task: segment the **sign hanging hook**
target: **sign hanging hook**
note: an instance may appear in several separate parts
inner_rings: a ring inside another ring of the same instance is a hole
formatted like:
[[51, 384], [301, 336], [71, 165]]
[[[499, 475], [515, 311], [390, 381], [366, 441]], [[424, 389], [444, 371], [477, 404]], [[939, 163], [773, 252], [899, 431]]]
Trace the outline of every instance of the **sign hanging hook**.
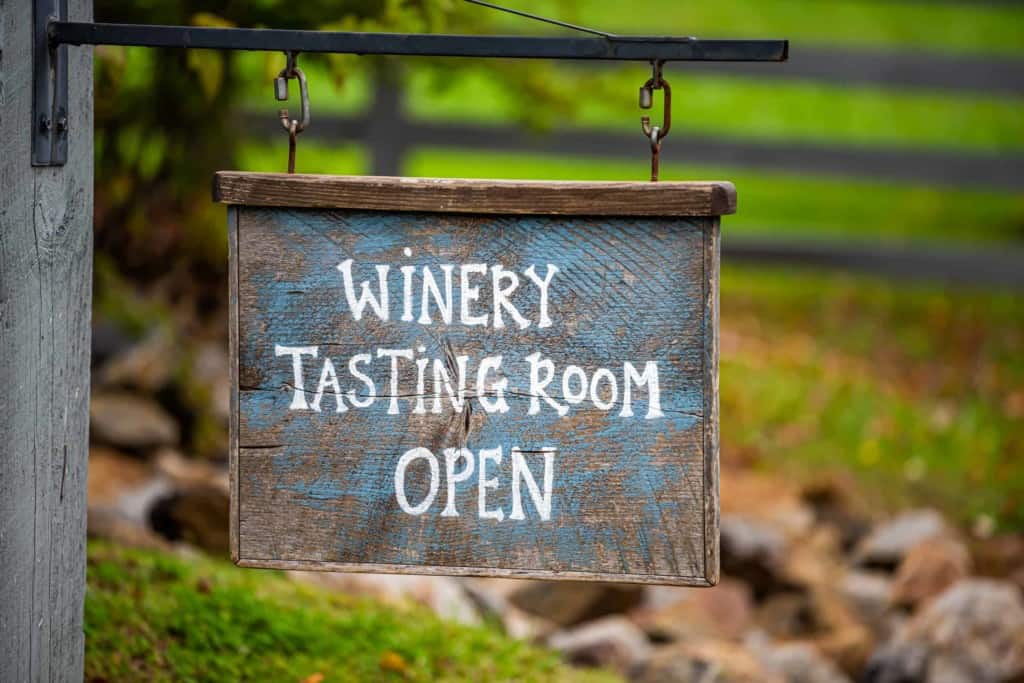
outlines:
[[274, 84], [275, 98], [279, 101], [288, 101], [288, 80], [294, 78], [298, 80], [300, 99], [300, 113], [298, 119], [292, 119], [287, 108], [279, 109], [279, 117], [282, 125], [289, 135], [288, 173], [294, 173], [297, 135], [305, 129], [310, 122], [310, 110], [307, 80], [304, 73], [297, 65], [298, 52], [290, 51], [285, 53], [287, 59], [286, 65], [275, 79]]
[[659, 161], [661, 141], [666, 137], [669, 132], [671, 124], [671, 89], [668, 82], [663, 78], [662, 73], [663, 60], [652, 60], [652, 76], [639, 90], [639, 105], [641, 109], [651, 109], [653, 102], [653, 90], [663, 90], [663, 126], [651, 126], [650, 117], [646, 115], [641, 117], [642, 131], [649, 141], [651, 149], [651, 182], [657, 182], [659, 173]]

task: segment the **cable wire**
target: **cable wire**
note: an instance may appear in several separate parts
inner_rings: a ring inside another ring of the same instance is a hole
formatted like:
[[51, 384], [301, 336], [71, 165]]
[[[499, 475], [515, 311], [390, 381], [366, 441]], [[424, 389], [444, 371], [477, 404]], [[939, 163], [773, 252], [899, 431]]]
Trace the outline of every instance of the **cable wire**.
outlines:
[[600, 36], [607, 38], [618, 38], [616, 34], [606, 32], [565, 22], [560, 20], [548, 18], [523, 11], [495, 4], [481, 0], [464, 0], [472, 4], [542, 22], [577, 31]]

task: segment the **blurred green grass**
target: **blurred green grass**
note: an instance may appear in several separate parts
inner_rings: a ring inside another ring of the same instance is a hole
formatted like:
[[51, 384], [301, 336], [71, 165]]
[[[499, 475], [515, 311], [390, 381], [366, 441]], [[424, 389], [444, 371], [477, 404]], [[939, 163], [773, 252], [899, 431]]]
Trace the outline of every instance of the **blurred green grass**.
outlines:
[[1024, 529], [1024, 471], [1018, 458], [1024, 449], [1024, 299], [1016, 292], [947, 289], [936, 285], [900, 283], [833, 273], [812, 273], [726, 265], [722, 269], [721, 433], [724, 459], [734, 458], [808, 477], [831, 471], [853, 471], [865, 485], [864, 490], [882, 509], [911, 504], [937, 505], [967, 524], [986, 516], [1008, 528]]
[[620, 679], [607, 672], [570, 669], [555, 654], [503, 635], [491, 627], [470, 627], [444, 621], [421, 607], [397, 607], [295, 583], [278, 572], [256, 570], [238, 571], [229, 563], [201, 557], [184, 558], [95, 542], [89, 544], [85, 615], [85, 679], [91, 681], [441, 681], [567, 681], [579, 683], [611, 683]]

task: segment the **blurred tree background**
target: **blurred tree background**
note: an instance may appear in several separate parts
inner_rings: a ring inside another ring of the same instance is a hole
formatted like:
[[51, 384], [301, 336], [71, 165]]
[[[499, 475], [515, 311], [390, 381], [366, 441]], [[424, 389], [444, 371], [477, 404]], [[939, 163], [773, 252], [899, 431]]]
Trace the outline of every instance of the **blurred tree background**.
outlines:
[[[1013, 3], [884, 3], [850, 0], [820, 6], [792, 0], [732, 0], [699, 6], [655, 0], [641, 6], [583, 0], [531, 0], [514, 6], [615, 32], [792, 39], [794, 53], [817, 50], [833, 67], [848, 55], [931, 59], [933, 79], [917, 86], [836, 67], [834, 75], [786, 75], [779, 64], [732, 72], [672, 63], [666, 73], [676, 93], [673, 132], [665, 142], [663, 179], [732, 179], [739, 189], [740, 213], [724, 221], [725, 240], [781, 239], [806, 243], [1011, 251], [1024, 241], [1024, 195], [1015, 172], [1024, 149], [1024, 87], [1011, 75], [1005, 87], [935, 85], [950, 60], [1003, 71], [1024, 57], [1024, 18]], [[870, 495], [890, 506], [923, 501], [943, 506], [968, 525], [1024, 527], [1024, 427], [1024, 308], [1016, 291], [734, 264], [724, 262], [722, 387], [723, 457], [728, 464], [776, 469], [801, 477], [836, 471], [866, 483]], [[155, 394], [182, 426], [182, 445], [192, 457], [224, 458], [224, 426], [211, 412], [195, 360], [200, 345], [223, 342], [227, 287], [223, 208], [210, 202], [209, 183], [216, 169], [284, 170], [287, 141], [276, 120], [271, 80], [285, 63], [282, 54], [96, 48], [96, 363], [159, 328], [175, 339], [171, 381]], [[648, 66], [299, 55], [310, 80], [313, 122], [298, 144], [299, 172], [370, 173], [374, 151], [355, 135], [345, 140], [325, 132], [337, 119], [369, 125], [400, 107], [408, 125], [447, 130], [445, 141], [407, 144], [398, 171], [411, 175], [645, 180], [648, 161], [639, 129], [636, 89], [648, 77]], [[375, 31], [545, 33], [553, 28], [453, 0], [186, 2], [97, 0], [97, 21]], [[909, 168], [904, 179], [773, 163], [790, 152], [821, 160], [835, 151], [892, 160]], [[937, 182], [926, 172], [948, 160], [978, 165], [1009, 164], [1004, 182]], [[543, 148], [568, 129], [594, 132], [596, 143], [571, 155]], [[686, 142], [758, 151], [760, 163], [729, 162], [731, 152], [691, 159]], [[480, 149], [481, 135], [509, 128], [521, 130], [531, 148]], [[635, 156], [627, 157], [600, 144], [600, 135], [635, 136]], [[381, 110], [381, 80], [399, 95]], [[463, 127], [465, 143], [449, 144]]]
[[[246, 140], [236, 132], [242, 104], [258, 96], [273, 104], [270, 81], [285, 64], [282, 53], [241, 55], [226, 51], [158, 49], [151, 50], [104, 46], [97, 49], [96, 85], [97, 177], [102, 179], [97, 197], [97, 251], [116, 260], [103, 266], [142, 283], [169, 277], [177, 267], [187, 274], [178, 285], [192, 284], [202, 304], [209, 305], [208, 296], [223, 297], [226, 247], [219, 228], [221, 209], [210, 204], [208, 189], [212, 171], [237, 167], [239, 149]], [[94, 9], [99, 20], [122, 22], [365, 31], [427, 32], [481, 32], [493, 28], [493, 13], [452, 1], [324, 2], [291, 3], [276, 1], [232, 3], [187, 2], [173, 3], [100, 0]], [[521, 118], [527, 122], [539, 112], [550, 115], [571, 103], [566, 91], [543, 77], [545, 65], [534, 62], [525, 65], [491, 64], [493, 74], [522, 96]], [[387, 71], [386, 59], [335, 55], [301, 55], [301, 65], [319, 76], [312, 85], [315, 112], [325, 91], [333, 98], [344, 92], [352, 79]], [[441, 72], [459, 67], [434, 60]]]
[[[1024, 13], [1016, 1], [721, 0], [711, 1], [505, 0], [510, 6], [615, 33], [719, 38], [789, 38], [792, 58], [788, 64], [734, 65], [669, 64], [664, 71], [674, 94], [673, 130], [662, 146], [662, 179], [731, 180], [738, 188], [739, 213], [724, 218], [720, 333], [723, 585], [681, 605], [670, 591], [516, 582], [515, 593], [450, 578], [374, 577], [279, 575], [227, 566], [227, 247], [224, 207], [210, 201], [210, 182], [216, 170], [285, 171], [288, 149], [271, 82], [285, 64], [284, 54], [102, 47], [95, 48], [96, 234], [88, 524], [90, 543], [86, 612], [87, 676], [90, 680], [620, 680], [610, 671], [568, 668], [554, 653], [526, 643], [566, 624], [557, 613], [583, 600], [590, 618], [612, 613], [629, 646], [592, 645], [582, 663], [636, 654], [699, 673], [754, 665], [765, 654], [738, 642], [755, 624], [775, 641], [813, 649], [857, 681], [870, 670], [869, 655], [886, 652], [901, 624], [922, 634], [930, 617], [941, 622], [931, 676], [962, 663], [948, 651], [948, 629], [967, 635], [956, 653], [973, 666], [1001, 666], [1006, 658], [988, 656], [1018, 636], [1024, 604], [1011, 605], [1024, 583], [1024, 199]], [[640, 132], [637, 89], [650, 75], [649, 65], [300, 55], [312, 98], [312, 124], [298, 139], [297, 171], [311, 173], [640, 181], [649, 178], [648, 144]], [[548, 34], [559, 29], [455, 0], [231, 1], [95, 0], [96, 21], [365, 31]], [[1004, 592], [968, 585], [963, 613], [929, 617], [927, 600], [968, 574], [1017, 583]], [[678, 649], [702, 627], [737, 627], [698, 656]], [[411, 597], [444, 617], [353, 596], [389, 590]], [[667, 611], [638, 631], [623, 594]], [[924, 667], [921, 644], [909, 639], [907, 663]], [[769, 680], [759, 668], [743, 680]], [[786, 680], [812, 680], [796, 668]], [[856, 256], [858, 269], [834, 267]], [[786, 266], [763, 256], [782, 253]]]
[[[96, 48], [96, 258], [95, 307], [98, 321], [95, 354], [99, 362], [130, 339], [139, 339], [156, 327], [183, 345], [183, 352], [169, 359], [175, 379], [159, 395], [184, 428], [184, 441], [195, 455], [223, 459], [225, 428], [210, 416], [208, 392], [193, 381], [196, 340], [223, 339], [227, 296], [226, 281], [227, 247], [222, 208], [210, 201], [209, 185], [215, 170], [240, 167], [239, 155], [250, 139], [238, 133], [244, 107], [255, 101], [273, 112], [272, 79], [284, 65], [284, 54], [197, 50], [147, 49], [104, 46]], [[100, 0], [94, 8], [97, 21], [364, 31], [433, 32], [480, 32], [492, 28], [492, 12], [476, 11], [459, 2], [285, 2], [230, 3], [190, 2], [173, 3]], [[394, 60], [343, 55], [300, 55], [300, 65], [310, 74], [314, 116], [324, 100], [351, 98], [352, 82], [387, 77], [398, 69]], [[545, 79], [545, 65], [535, 62], [525, 65], [489, 64], [492, 75], [523, 96], [519, 119], [529, 123], [563, 109], [570, 101], [563, 89]], [[456, 65], [433, 59], [432, 75], [438, 85]], [[287, 153], [286, 137], [266, 142], [278, 152]], [[300, 171], [309, 147], [300, 139]], [[298, 100], [293, 82], [292, 106]], [[284, 170], [275, 158], [272, 169]]]

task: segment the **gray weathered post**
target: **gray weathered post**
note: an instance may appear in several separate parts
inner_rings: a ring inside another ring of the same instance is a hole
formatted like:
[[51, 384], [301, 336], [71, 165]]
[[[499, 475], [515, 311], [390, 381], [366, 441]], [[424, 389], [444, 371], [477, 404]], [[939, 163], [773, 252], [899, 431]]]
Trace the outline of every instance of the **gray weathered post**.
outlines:
[[[83, 604], [85, 587], [86, 487], [88, 424], [92, 250], [93, 165], [92, 49], [85, 47], [69, 47], [69, 148], [66, 166], [31, 167], [33, 6], [29, 0], [0, 1], [0, 279], [0, 681], [81, 681], [83, 676]], [[92, 0], [68, 0], [70, 20], [92, 20]]]

